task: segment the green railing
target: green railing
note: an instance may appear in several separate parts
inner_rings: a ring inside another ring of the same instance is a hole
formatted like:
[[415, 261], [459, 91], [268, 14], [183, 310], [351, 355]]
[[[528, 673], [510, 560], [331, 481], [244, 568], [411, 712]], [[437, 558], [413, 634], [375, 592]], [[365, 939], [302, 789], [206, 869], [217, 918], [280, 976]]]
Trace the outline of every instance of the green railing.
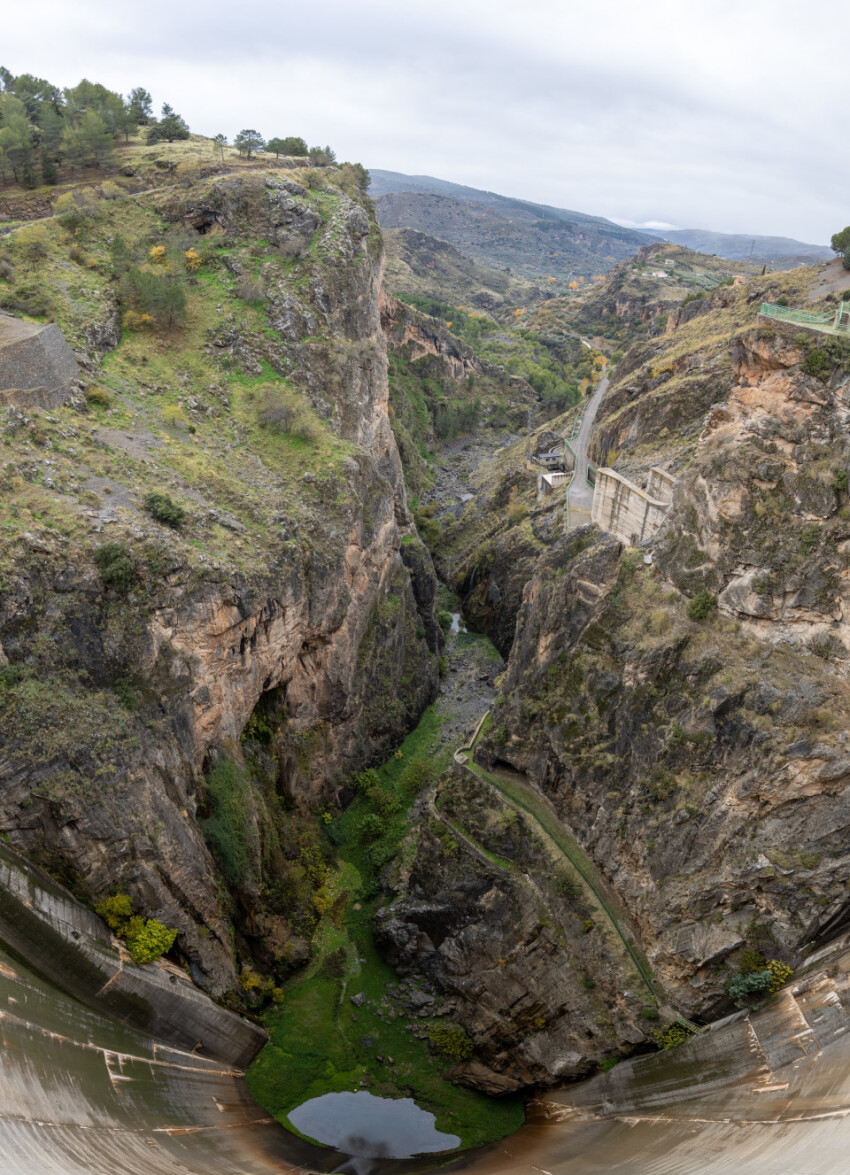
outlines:
[[850, 304], [841, 301], [836, 310], [820, 311], [789, 307], [768, 303], [762, 303], [759, 312], [759, 316], [804, 327], [824, 333], [837, 334], [850, 334]]
[[586, 483], [590, 486], [595, 488], [597, 468], [588, 462], [586, 472]]

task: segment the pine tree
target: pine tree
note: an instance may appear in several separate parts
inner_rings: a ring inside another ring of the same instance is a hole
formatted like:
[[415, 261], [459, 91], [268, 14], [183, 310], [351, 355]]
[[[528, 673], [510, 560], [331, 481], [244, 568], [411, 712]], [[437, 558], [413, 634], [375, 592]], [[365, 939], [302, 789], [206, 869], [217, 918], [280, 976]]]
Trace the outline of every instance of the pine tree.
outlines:
[[48, 153], [46, 149], [42, 148], [40, 159], [41, 174], [43, 183], [47, 185], [55, 185], [58, 180], [58, 170], [55, 162]]
[[244, 129], [237, 134], [234, 144], [240, 154], [246, 154], [249, 160], [252, 154], [262, 150], [265, 146], [265, 142], [261, 134], [256, 129]]

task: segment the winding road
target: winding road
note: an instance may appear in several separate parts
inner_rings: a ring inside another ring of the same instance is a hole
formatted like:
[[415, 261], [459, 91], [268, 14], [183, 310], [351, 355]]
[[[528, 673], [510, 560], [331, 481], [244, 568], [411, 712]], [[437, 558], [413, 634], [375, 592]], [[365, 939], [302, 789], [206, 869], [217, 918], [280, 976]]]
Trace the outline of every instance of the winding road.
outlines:
[[[587, 482], [587, 449], [597, 413], [609, 386], [609, 378], [607, 374], [601, 379], [586, 407], [578, 435], [570, 444], [576, 456], [575, 472], [569, 487], [569, 502], [571, 517], [577, 513], [581, 515], [586, 514], [589, 522], [593, 498], [593, 489]], [[581, 524], [585, 519], [578, 518], [575, 524]]]

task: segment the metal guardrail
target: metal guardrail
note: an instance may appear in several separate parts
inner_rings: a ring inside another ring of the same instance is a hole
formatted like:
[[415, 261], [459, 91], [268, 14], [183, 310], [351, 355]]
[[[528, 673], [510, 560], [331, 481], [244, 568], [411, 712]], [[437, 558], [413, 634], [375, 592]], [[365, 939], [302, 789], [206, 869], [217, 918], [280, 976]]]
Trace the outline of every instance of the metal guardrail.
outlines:
[[818, 311], [789, 307], [768, 303], [761, 303], [758, 316], [803, 327], [824, 333], [840, 335], [850, 335], [850, 304], [841, 301], [836, 311]]

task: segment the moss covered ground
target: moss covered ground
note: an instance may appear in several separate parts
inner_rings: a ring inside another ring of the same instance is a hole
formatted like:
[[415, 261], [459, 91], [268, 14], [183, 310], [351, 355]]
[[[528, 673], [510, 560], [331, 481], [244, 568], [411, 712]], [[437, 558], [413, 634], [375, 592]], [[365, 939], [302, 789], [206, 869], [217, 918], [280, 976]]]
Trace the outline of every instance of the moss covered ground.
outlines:
[[355, 801], [326, 828], [338, 851], [338, 865], [322, 896], [325, 908], [313, 938], [313, 955], [309, 968], [286, 985], [283, 1004], [266, 1015], [270, 1042], [248, 1072], [248, 1086], [254, 1098], [291, 1130], [286, 1114], [304, 1101], [324, 1093], [365, 1088], [382, 1097], [413, 1097], [421, 1107], [435, 1114], [438, 1129], [460, 1135], [463, 1148], [479, 1145], [514, 1131], [522, 1124], [524, 1113], [521, 1099], [494, 1100], [445, 1080], [454, 1062], [429, 1047], [428, 1029], [443, 1022], [409, 1010], [396, 973], [379, 957], [372, 930], [375, 910], [381, 899], [379, 877], [388, 860], [398, 852], [398, 868], [414, 849], [416, 832], [409, 823], [409, 809], [421, 790], [447, 765], [451, 750], [440, 742], [442, 719], [438, 707], [433, 705], [393, 758], [376, 771], [361, 773]]

